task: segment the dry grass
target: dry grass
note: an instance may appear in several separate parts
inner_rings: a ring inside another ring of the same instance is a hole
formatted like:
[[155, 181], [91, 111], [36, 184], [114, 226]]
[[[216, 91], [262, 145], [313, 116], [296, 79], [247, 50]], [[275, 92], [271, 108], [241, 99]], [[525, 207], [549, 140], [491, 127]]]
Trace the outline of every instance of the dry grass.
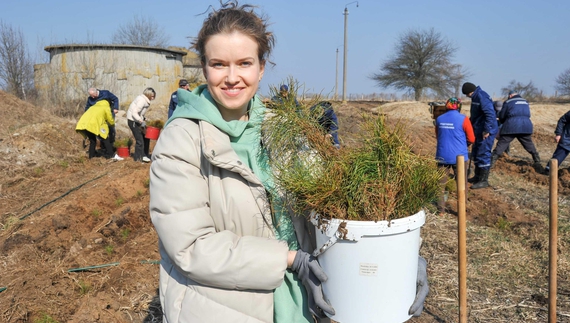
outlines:
[[[548, 239], [547, 193], [544, 189], [528, 183], [519, 178], [496, 176], [492, 181], [499, 181], [506, 189], [496, 193], [505, 197], [505, 202], [515, 207], [525, 208], [530, 215], [538, 217], [538, 221], [528, 225], [513, 223], [511, 227], [489, 227], [470, 222], [467, 223], [467, 265], [468, 309], [470, 322], [528, 322], [532, 321], [545, 322], [547, 318], [548, 300]], [[458, 307], [458, 259], [457, 218], [449, 214], [445, 216], [429, 215], [422, 231], [423, 242], [422, 255], [428, 260], [429, 276], [431, 292], [426, 303], [426, 311], [443, 322], [455, 322], [459, 316]], [[562, 197], [560, 205], [559, 219], [558, 300], [558, 322], [570, 322], [569, 258], [568, 253], [569, 238], [568, 233], [569, 229], [567, 197]], [[526, 209], [528, 204], [537, 205], [536, 209]]]

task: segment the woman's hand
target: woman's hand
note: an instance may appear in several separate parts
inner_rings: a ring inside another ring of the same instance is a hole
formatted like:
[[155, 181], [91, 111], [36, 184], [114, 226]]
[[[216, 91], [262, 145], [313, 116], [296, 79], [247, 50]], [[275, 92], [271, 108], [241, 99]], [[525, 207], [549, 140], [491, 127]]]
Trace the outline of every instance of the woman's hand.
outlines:
[[288, 251], [287, 260], [287, 268], [291, 268], [293, 264], [297, 251]]
[[325, 318], [326, 314], [333, 315], [335, 314], [335, 310], [329, 303], [322, 291], [321, 283], [327, 281], [328, 277], [319, 264], [315, 257], [299, 249], [295, 254], [294, 260], [291, 269], [297, 273], [299, 279], [306, 289], [308, 296], [309, 309], [311, 313], [320, 318]]

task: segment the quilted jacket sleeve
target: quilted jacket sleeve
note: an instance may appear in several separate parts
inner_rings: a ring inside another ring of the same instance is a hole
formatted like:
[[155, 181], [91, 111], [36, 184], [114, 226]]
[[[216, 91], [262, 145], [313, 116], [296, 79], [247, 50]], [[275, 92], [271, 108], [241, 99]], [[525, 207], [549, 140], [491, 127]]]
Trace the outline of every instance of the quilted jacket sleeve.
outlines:
[[273, 290], [282, 283], [285, 271], [288, 247], [285, 242], [273, 239], [250, 235], [240, 236], [231, 230], [217, 227], [211, 215], [210, 203], [220, 203], [224, 201], [211, 201], [208, 179], [203, 176], [200, 166], [200, 162], [206, 162], [202, 157], [200, 146], [199, 125], [193, 121], [179, 118], [173, 121], [162, 131], [158, 142], [154, 150], [150, 173], [150, 212], [152, 220], [164, 250], [177, 270], [194, 281], [207, 286], [229, 289], [248, 289]]

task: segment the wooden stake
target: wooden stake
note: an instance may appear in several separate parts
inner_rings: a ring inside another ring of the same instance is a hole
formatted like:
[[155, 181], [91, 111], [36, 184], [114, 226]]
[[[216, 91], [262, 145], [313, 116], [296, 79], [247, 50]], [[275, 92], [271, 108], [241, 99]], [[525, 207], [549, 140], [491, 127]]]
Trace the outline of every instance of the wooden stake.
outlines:
[[457, 187], [458, 229], [458, 254], [459, 276], [459, 323], [467, 323], [467, 271], [466, 266], [467, 262], [466, 253], [466, 193], [465, 189], [466, 185], [464, 156], [459, 154], [456, 158], [457, 166], [457, 175], [456, 179]]
[[557, 217], [558, 211], [558, 163], [557, 159], [550, 159], [550, 195], [549, 199], [550, 205], [549, 236], [549, 305], [548, 312], [549, 316], [548, 323], [556, 323], [557, 279], [557, 233], [558, 221]]

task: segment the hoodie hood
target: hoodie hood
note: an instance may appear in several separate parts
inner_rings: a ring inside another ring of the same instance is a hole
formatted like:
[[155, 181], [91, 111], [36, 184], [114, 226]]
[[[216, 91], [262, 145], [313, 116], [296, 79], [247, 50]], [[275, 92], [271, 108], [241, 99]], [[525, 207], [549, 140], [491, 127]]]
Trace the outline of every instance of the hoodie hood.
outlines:
[[181, 89], [177, 90], [178, 102], [177, 107], [172, 116], [167, 123], [177, 118], [185, 118], [205, 121], [215, 126], [222, 131], [230, 136], [232, 143], [237, 138], [241, 137], [245, 130], [255, 124], [260, 124], [263, 119], [265, 108], [260, 99], [256, 95], [251, 99], [249, 105], [249, 121], [242, 121], [236, 120], [228, 121], [224, 120], [217, 106], [215, 101], [208, 90], [205, 84], [196, 88], [191, 92]]

